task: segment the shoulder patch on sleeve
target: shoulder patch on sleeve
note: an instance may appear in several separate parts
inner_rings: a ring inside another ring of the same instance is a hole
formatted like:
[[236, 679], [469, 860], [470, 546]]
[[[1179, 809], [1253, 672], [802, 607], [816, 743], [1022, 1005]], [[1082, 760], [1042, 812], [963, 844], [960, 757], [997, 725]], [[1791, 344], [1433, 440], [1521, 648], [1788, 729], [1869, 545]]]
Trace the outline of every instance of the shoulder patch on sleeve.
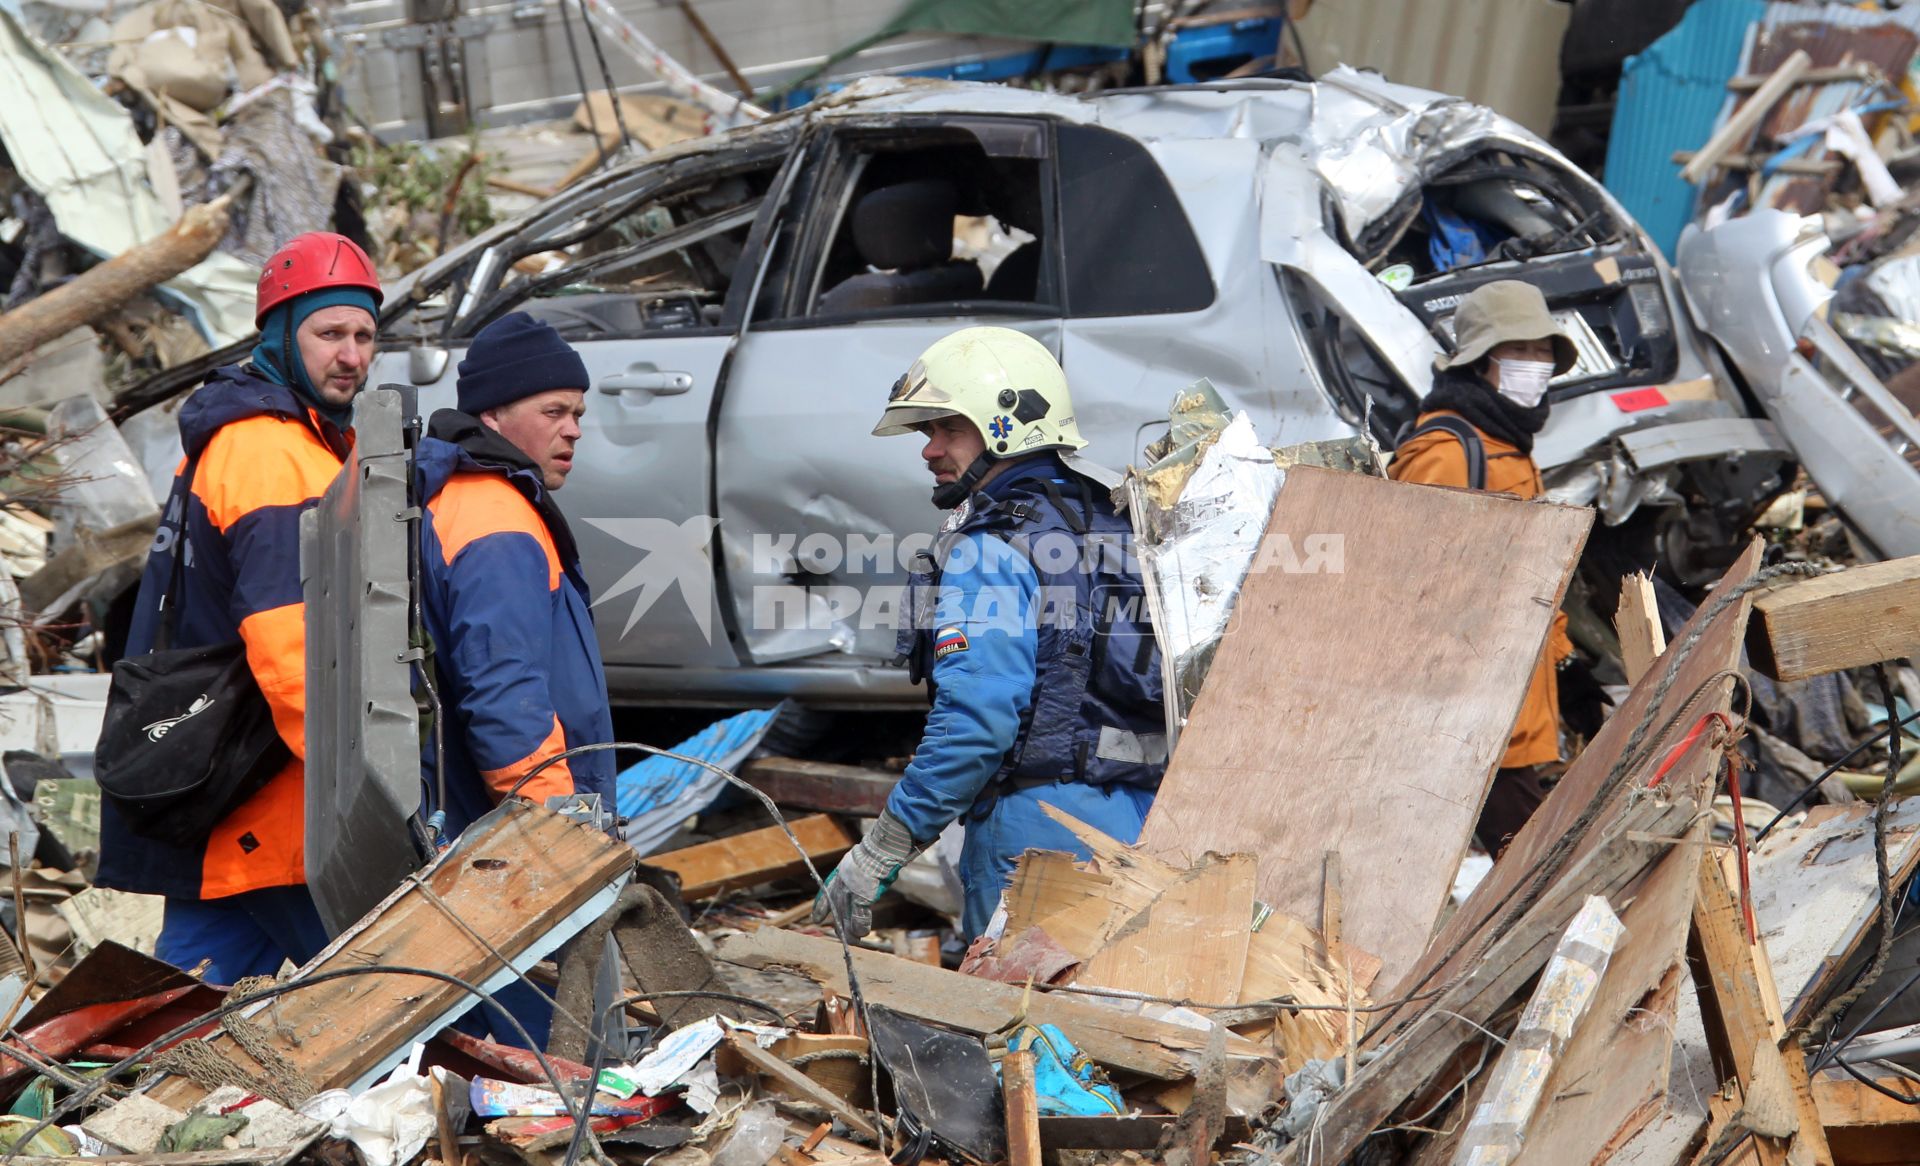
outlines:
[[938, 659], [960, 652], [966, 651], [970, 645], [967, 637], [961, 627], [949, 625], [937, 629], [934, 636], [933, 655]]

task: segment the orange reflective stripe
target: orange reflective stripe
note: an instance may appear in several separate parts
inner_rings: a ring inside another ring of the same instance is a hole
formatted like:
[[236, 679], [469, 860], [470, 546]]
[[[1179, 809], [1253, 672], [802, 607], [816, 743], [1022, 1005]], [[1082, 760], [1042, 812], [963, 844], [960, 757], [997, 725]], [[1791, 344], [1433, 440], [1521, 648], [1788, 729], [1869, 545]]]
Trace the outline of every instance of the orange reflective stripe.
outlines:
[[559, 587], [563, 567], [543, 519], [529, 501], [499, 474], [480, 472], [454, 474], [428, 506], [445, 563], [451, 565], [463, 549], [482, 538], [499, 533], [523, 533], [537, 540], [547, 560], [549, 590]]
[[277, 731], [297, 758], [304, 758], [305, 658], [304, 604], [294, 603], [256, 613], [243, 619], [238, 627], [246, 648], [248, 665], [270, 707]]
[[[522, 776], [542, 761], [565, 750], [566, 746], [563, 730], [556, 714], [549, 735], [526, 757], [502, 768], [481, 771], [483, 778], [494, 793], [496, 801], [503, 800]], [[518, 796], [542, 805], [548, 796], [565, 796], [576, 792], [568, 761], [562, 760], [548, 766], [518, 791]]]
[[213, 435], [204, 451], [193, 491], [201, 501], [214, 528], [224, 531], [247, 514], [265, 507], [298, 505], [320, 496], [339, 472], [342, 463], [308, 427], [295, 420], [275, 415], [258, 415], [223, 426]]
[[260, 790], [216, 825], [205, 847], [200, 895], [205, 899], [220, 898], [269, 887], [304, 884], [304, 773], [302, 763], [295, 757]]

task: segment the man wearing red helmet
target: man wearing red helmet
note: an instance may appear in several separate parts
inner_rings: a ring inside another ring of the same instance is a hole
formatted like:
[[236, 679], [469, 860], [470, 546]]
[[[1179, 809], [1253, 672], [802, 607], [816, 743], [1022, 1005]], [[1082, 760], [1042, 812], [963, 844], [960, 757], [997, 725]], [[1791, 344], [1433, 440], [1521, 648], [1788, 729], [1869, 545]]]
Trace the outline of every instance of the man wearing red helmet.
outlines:
[[[299, 568], [299, 519], [336, 477], [349, 447], [352, 402], [368, 375], [382, 295], [372, 263], [359, 247], [341, 235], [317, 232], [296, 237], [267, 261], [255, 301], [260, 338], [247, 363], [220, 368], [180, 409], [183, 457], [138, 592], [127, 655], [150, 652], [163, 619], [170, 621], [172, 648], [244, 642], [247, 662], [292, 757], [268, 783], [226, 815], [203, 841], [187, 847], [142, 836], [110, 805], [103, 806], [99, 886], [167, 897], [158, 956], [185, 969], [210, 960], [206, 980], [230, 985], [245, 975], [273, 975], [285, 958], [304, 964], [328, 939], [304, 883], [304, 616]], [[185, 556], [174, 595], [167, 595], [179, 554]]]

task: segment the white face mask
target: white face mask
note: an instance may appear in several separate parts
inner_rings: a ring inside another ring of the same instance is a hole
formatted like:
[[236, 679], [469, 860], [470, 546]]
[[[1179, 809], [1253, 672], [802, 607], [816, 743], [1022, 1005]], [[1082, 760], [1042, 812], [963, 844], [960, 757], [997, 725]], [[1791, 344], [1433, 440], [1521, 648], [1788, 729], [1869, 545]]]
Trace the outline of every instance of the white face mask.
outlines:
[[1556, 365], [1549, 361], [1534, 361], [1501, 358], [1496, 361], [1499, 371], [1499, 393], [1525, 408], [1535, 407], [1544, 396]]

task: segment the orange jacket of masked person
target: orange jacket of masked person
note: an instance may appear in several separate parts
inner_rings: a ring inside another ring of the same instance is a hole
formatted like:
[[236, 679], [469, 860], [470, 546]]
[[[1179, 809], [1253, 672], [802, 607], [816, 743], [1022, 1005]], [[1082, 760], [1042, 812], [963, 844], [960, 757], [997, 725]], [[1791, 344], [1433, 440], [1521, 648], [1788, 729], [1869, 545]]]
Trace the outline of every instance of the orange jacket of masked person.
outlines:
[[[1437, 418], [1457, 418], [1472, 426], [1484, 453], [1484, 490], [1530, 501], [1544, 492], [1540, 470], [1531, 456], [1533, 434], [1544, 424], [1548, 407], [1544, 399], [1545, 380], [1573, 366], [1572, 344], [1554, 330], [1535, 353], [1522, 352], [1524, 346], [1498, 340], [1501, 331], [1527, 331], [1523, 323], [1536, 314], [1553, 327], [1537, 289], [1513, 280], [1484, 286], [1475, 293], [1494, 307], [1491, 321], [1476, 328], [1462, 321], [1459, 351], [1438, 361], [1433, 391], [1425, 399], [1411, 437], [1397, 447], [1388, 475], [1397, 481], [1466, 488], [1472, 487], [1467, 444], [1453, 433], [1433, 425]], [[1503, 769], [1541, 765], [1559, 760], [1559, 704], [1555, 668], [1573, 653], [1564, 612], [1556, 612], [1543, 654], [1537, 664], [1505, 754], [1498, 766]], [[1489, 379], [1519, 382], [1530, 375], [1538, 380], [1537, 392], [1531, 384], [1502, 394]], [[1516, 360], [1498, 361], [1494, 352], [1520, 354]]]

